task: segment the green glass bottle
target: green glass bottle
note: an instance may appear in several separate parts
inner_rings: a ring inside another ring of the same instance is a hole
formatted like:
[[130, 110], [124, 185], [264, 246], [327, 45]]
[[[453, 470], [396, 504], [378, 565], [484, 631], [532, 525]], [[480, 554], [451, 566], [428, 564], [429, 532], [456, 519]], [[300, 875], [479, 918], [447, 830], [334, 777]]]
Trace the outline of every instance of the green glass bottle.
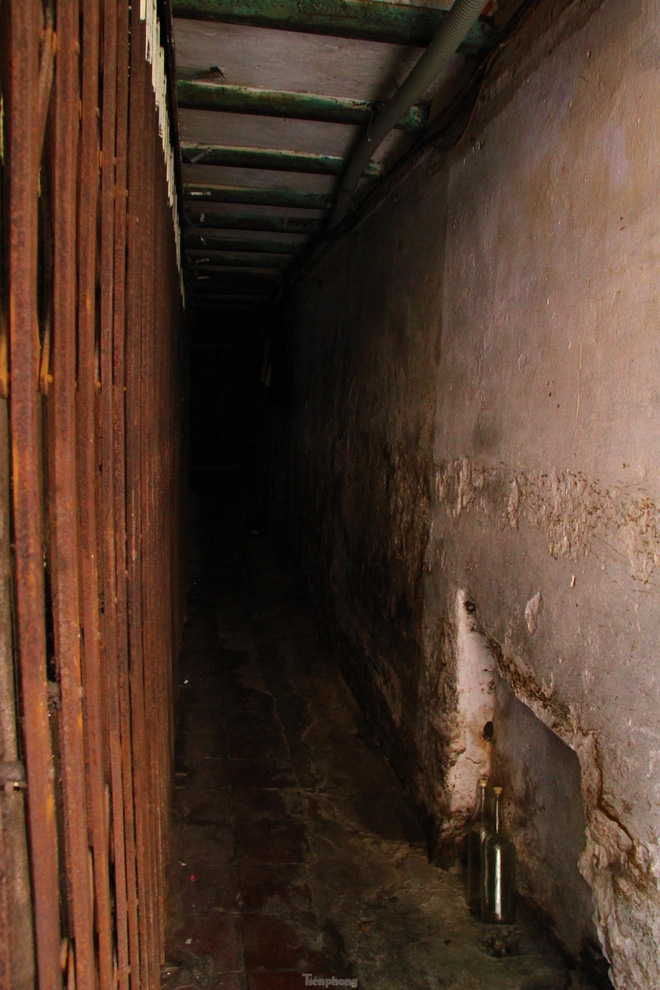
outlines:
[[488, 834], [488, 824], [486, 812], [486, 790], [488, 781], [486, 777], [480, 777], [477, 788], [477, 801], [476, 808], [469, 825], [467, 837], [467, 867], [466, 900], [471, 911], [477, 914], [481, 914], [482, 889], [483, 885], [482, 872], [482, 863], [483, 845]]
[[482, 870], [482, 897], [481, 916], [483, 921], [502, 924], [512, 924], [515, 920], [515, 857], [513, 845], [506, 837], [503, 829], [501, 803], [502, 787], [493, 787], [494, 803], [492, 828], [483, 845]]

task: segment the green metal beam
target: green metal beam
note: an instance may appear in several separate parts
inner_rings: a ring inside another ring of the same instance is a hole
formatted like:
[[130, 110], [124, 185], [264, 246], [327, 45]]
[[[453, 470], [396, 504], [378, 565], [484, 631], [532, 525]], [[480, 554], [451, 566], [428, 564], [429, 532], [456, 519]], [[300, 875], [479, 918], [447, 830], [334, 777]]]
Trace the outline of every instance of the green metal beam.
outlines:
[[260, 291], [243, 292], [227, 291], [221, 288], [208, 292], [192, 292], [188, 289], [187, 296], [191, 299], [204, 303], [214, 299], [220, 299], [224, 302], [240, 302], [248, 300], [258, 300], [263, 303], [272, 296], [272, 292], [264, 293]]
[[[288, 91], [276, 91], [247, 87], [179, 79], [177, 83], [178, 107], [185, 109], [205, 110], [311, 120], [362, 126], [368, 125], [382, 107], [384, 103]], [[419, 131], [425, 127], [428, 117], [428, 106], [417, 105], [408, 110], [397, 126], [406, 131]]]
[[[261, 270], [240, 270], [224, 268], [218, 268], [211, 278], [209, 270], [199, 272], [199, 278], [200, 284], [209, 284], [209, 280], [214, 284], [260, 284], [271, 281], [278, 281], [280, 277], [280, 272], [265, 272]], [[192, 282], [197, 285], [197, 280], [193, 278]]]
[[235, 239], [228, 237], [216, 236], [203, 230], [184, 229], [184, 247], [215, 251], [243, 251], [257, 254], [263, 253], [294, 256], [297, 252], [298, 244], [287, 241], [279, 241], [266, 238], [245, 238]]
[[237, 279], [254, 277], [256, 285], [260, 279], [264, 282], [280, 280], [283, 273], [281, 269], [273, 269], [265, 267], [255, 268], [243, 268], [239, 266], [227, 267], [211, 265], [203, 266], [186, 266], [185, 270], [188, 275], [188, 285], [197, 285], [201, 280], [215, 284], [224, 282], [223, 276], [234, 284]]
[[229, 283], [204, 282], [202, 283], [187, 283], [186, 290], [201, 297], [205, 297], [210, 294], [215, 295], [243, 296], [247, 295], [256, 297], [261, 296], [270, 297], [280, 283], [265, 283], [249, 285], [247, 284]]
[[334, 202], [334, 196], [289, 189], [268, 189], [209, 184], [184, 183], [184, 199], [199, 202], [219, 202], [288, 207], [325, 210], [331, 208]]
[[[173, 0], [172, 9], [175, 17], [197, 19], [365, 40], [426, 47], [447, 16], [448, 11], [435, 8], [390, 3], [383, 0]], [[475, 24], [458, 50], [465, 54], [475, 54], [494, 46], [494, 31], [488, 24], [479, 21]]]
[[201, 295], [193, 295], [188, 291], [186, 298], [186, 303], [197, 308], [226, 308], [230, 309], [248, 307], [262, 307], [266, 305], [271, 297], [270, 295], [238, 294], [230, 294], [218, 293]]
[[264, 231], [282, 233], [311, 234], [321, 232], [325, 227], [326, 221], [303, 217], [295, 217], [275, 215], [224, 215], [212, 213], [190, 214], [191, 221], [196, 227], [211, 228], [218, 230], [241, 230]]
[[209, 266], [221, 266], [235, 268], [256, 268], [283, 271], [291, 264], [290, 258], [285, 255], [272, 253], [246, 254], [227, 252], [207, 251], [203, 249], [185, 250], [186, 262], [186, 267], [192, 270], [204, 270]]
[[[302, 172], [318, 174], [341, 175], [345, 169], [346, 163], [343, 157], [300, 152], [232, 146], [201, 145], [182, 143], [181, 148], [184, 163], [251, 168], [289, 172]], [[365, 169], [364, 176], [377, 178], [382, 174], [383, 168], [379, 163], [371, 162]]]
[[233, 297], [219, 295], [215, 296], [194, 297], [186, 300], [197, 308], [205, 308], [214, 309], [219, 308], [218, 302], [223, 302], [223, 309], [233, 310], [244, 309], [250, 307], [264, 307], [268, 301], [267, 297], [233, 296]]

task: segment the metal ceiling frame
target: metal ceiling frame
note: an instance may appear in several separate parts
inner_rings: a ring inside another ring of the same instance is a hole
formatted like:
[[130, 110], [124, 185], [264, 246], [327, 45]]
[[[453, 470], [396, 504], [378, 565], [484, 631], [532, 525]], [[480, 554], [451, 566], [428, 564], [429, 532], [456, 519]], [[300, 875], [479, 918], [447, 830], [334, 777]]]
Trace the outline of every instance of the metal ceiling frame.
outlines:
[[[451, 3], [439, 7], [417, 6], [384, 2], [384, 0], [172, 0], [173, 13], [175, 17], [274, 29], [419, 47], [426, 47], [447, 17]], [[458, 50], [461, 54], [478, 55], [493, 45], [494, 31], [487, 21], [477, 21]]]
[[[338, 155], [263, 147], [180, 142], [183, 165], [198, 165], [281, 173], [281, 185], [272, 188], [216, 182], [184, 181], [184, 255], [186, 282], [195, 293], [203, 286], [215, 288], [219, 303], [227, 298], [223, 285], [234, 278], [235, 295], [241, 295], [239, 273], [250, 274], [268, 266], [267, 255], [278, 256], [283, 261], [269, 270], [274, 295], [280, 286], [289, 262], [327, 227], [336, 196], [294, 188], [296, 175], [343, 176], [348, 160]], [[407, 46], [426, 46], [447, 18], [449, 3], [443, 8], [395, 4], [379, 0], [172, 0], [173, 17], [254, 28], [345, 38]], [[179, 109], [369, 127], [383, 103], [333, 95], [228, 84], [219, 66], [195, 75], [185, 68], [177, 76], [176, 89]], [[480, 55], [494, 47], [494, 28], [482, 19], [475, 24], [457, 51], [466, 55]], [[428, 120], [429, 107], [419, 103], [406, 112], [396, 126], [414, 135], [422, 133]], [[363, 170], [363, 177], [375, 180], [383, 175], [383, 164], [370, 160]], [[321, 218], [283, 215], [280, 208], [321, 211]], [[274, 213], [236, 211], [236, 205], [273, 209]], [[247, 255], [242, 268], [231, 255], [238, 251]], [[251, 236], [231, 236], [231, 231], [252, 232]], [[280, 235], [277, 241], [258, 233]], [[288, 234], [305, 235], [289, 242]], [[245, 283], [245, 298], [254, 296]], [[206, 204], [222, 204], [207, 211]]]

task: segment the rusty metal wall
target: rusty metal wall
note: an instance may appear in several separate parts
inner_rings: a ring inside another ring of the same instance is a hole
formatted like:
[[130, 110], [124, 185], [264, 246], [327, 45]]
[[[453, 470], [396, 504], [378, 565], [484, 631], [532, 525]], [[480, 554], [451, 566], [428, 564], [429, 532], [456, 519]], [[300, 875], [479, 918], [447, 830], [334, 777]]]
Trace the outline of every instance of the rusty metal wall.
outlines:
[[154, 90], [154, 48], [161, 44], [155, 4], [122, 0], [0, 0], [2, 262], [0, 348], [0, 990], [29, 988], [156, 988], [163, 960], [168, 838], [173, 742], [174, 675], [182, 617], [182, 305], [171, 163]]

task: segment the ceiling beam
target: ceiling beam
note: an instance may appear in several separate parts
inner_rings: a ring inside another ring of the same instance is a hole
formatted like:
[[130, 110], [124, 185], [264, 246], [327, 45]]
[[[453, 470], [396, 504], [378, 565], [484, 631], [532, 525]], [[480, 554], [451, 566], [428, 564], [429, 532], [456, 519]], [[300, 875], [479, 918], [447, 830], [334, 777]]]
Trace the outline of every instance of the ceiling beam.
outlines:
[[209, 295], [233, 298], [270, 298], [280, 283], [268, 284], [264, 283], [251, 285], [227, 284], [220, 283], [202, 282], [187, 285], [186, 290], [187, 294], [206, 299]]
[[241, 307], [263, 307], [268, 303], [270, 296], [250, 294], [238, 294], [211, 293], [195, 295], [187, 291], [186, 304], [194, 306], [198, 308], [204, 308], [208, 307], [213, 308], [227, 307], [232, 309]]
[[[377, 102], [289, 91], [278, 91], [249, 87], [179, 79], [177, 83], [178, 104], [180, 108], [291, 118], [361, 126], [368, 125], [384, 104]], [[408, 110], [396, 126], [404, 130], [413, 132], [422, 130], [426, 125], [428, 117], [428, 106], [416, 105]]]
[[[221, 296], [213, 296], [199, 297], [187, 300], [191, 305], [199, 309], [216, 309], [221, 308], [229, 311], [234, 310], [243, 310], [247, 308], [258, 307], [263, 308], [268, 304], [268, 299], [261, 297], [251, 297], [247, 296], [231, 297]], [[219, 303], [223, 304], [221, 307]]]
[[[209, 272], [199, 272], [199, 284], [203, 287], [208, 286], [209, 280], [214, 285], [228, 285], [232, 286], [259, 285], [278, 282], [281, 276], [280, 272], [257, 270], [241, 270], [222, 268], [216, 268], [211, 279], [205, 277]], [[190, 284], [198, 285], [198, 281], [194, 278]]]
[[[173, 0], [173, 13], [175, 17], [212, 21], [356, 39], [426, 47], [448, 15], [449, 11], [435, 8], [390, 3], [383, 0]], [[494, 45], [494, 31], [486, 22], [477, 21], [457, 51], [466, 54], [477, 54]]]
[[[344, 157], [281, 150], [246, 147], [214, 145], [202, 145], [182, 143], [181, 148], [184, 164], [199, 164], [274, 170], [286, 172], [302, 172], [318, 174], [340, 175], [345, 171], [346, 163]], [[371, 161], [365, 169], [364, 176], [378, 178], [383, 172], [382, 165]]]
[[184, 228], [184, 247], [189, 248], [194, 248], [213, 251], [244, 251], [254, 253], [265, 253], [294, 256], [302, 244], [273, 240], [265, 238], [256, 238], [244, 237], [237, 239], [215, 235], [203, 229], [194, 230]]
[[326, 221], [303, 217], [295, 217], [275, 215], [224, 215], [212, 213], [189, 214], [191, 223], [198, 227], [211, 228], [218, 230], [246, 230], [285, 233], [308, 234], [321, 232], [326, 226]]
[[209, 264], [202, 266], [186, 266], [186, 270], [189, 274], [189, 285], [195, 285], [200, 281], [210, 281], [214, 284], [219, 280], [223, 283], [223, 275], [234, 284], [237, 276], [248, 278], [253, 277], [256, 283], [261, 279], [265, 282], [280, 280], [283, 273], [281, 269], [272, 269], [267, 267], [253, 268], [243, 268], [239, 266], [227, 267]]
[[334, 196], [291, 189], [273, 189], [197, 183], [184, 183], [184, 199], [199, 202], [218, 202], [287, 207], [324, 210], [330, 209], [334, 202]]
[[281, 254], [268, 254], [264, 252], [257, 254], [246, 254], [199, 249], [185, 249], [186, 266], [191, 270], [204, 270], [206, 266], [222, 266], [234, 268], [255, 268], [284, 271], [291, 262], [288, 256]]

